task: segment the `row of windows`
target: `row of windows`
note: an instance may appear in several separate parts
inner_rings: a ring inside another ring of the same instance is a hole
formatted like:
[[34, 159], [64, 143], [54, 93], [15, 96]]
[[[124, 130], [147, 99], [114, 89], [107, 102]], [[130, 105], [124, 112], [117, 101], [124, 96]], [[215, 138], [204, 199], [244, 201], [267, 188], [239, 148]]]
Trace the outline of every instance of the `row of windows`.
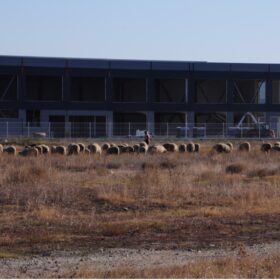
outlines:
[[[154, 79], [153, 89], [148, 89], [148, 84], [146, 79], [136, 78], [112, 78], [112, 98], [113, 102], [147, 102], [147, 94], [149, 90], [153, 90], [155, 94], [155, 101], [166, 103], [184, 103], [188, 101], [188, 80], [182, 79]], [[198, 79], [194, 81], [194, 102], [198, 104], [226, 104], [230, 96], [234, 99], [230, 101], [238, 104], [242, 103], [249, 104], [265, 104], [267, 97], [267, 90], [266, 81], [258, 79], [252, 80], [233, 80], [233, 95], [228, 94], [228, 80], [212, 80]], [[26, 99], [30, 101], [61, 101], [63, 98], [63, 81], [61, 77], [41, 76], [27, 76], [25, 84]], [[97, 77], [71, 77], [69, 92], [71, 101], [82, 102], [104, 102], [106, 99], [106, 82], [105, 78]], [[16, 76], [8, 75], [0, 75], [0, 100], [18, 100], [18, 84]], [[271, 91], [273, 104], [280, 104], [280, 80], [273, 80]]]

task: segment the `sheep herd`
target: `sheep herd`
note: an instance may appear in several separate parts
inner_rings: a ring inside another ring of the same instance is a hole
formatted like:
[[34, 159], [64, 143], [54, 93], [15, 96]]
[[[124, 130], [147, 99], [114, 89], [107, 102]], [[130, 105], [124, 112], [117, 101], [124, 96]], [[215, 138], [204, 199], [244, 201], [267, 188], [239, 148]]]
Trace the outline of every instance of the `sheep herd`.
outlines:
[[[13, 145], [9, 146], [4, 146], [0, 144], [0, 153], [4, 153], [12, 155], [29, 156], [38, 156], [41, 154], [76, 155], [83, 154], [95, 154], [99, 155], [103, 154], [108, 155], [133, 154], [161, 154], [169, 152], [174, 153], [199, 153], [201, 149], [200, 144], [191, 142], [184, 144], [168, 143], [162, 144], [148, 145], [144, 142], [132, 145], [124, 144], [104, 143], [101, 145], [97, 143], [92, 143], [88, 145], [81, 143], [70, 143], [67, 147], [63, 145], [55, 146], [50, 146], [43, 144], [38, 145], [36, 144], [29, 145], [18, 151], [16, 146]], [[234, 149], [234, 145], [229, 142], [225, 143], [217, 143], [212, 147], [212, 151], [219, 153], [231, 153]], [[267, 153], [271, 151], [280, 151], [280, 141], [273, 144], [269, 143], [263, 143], [261, 146], [261, 151]], [[251, 152], [251, 144], [248, 142], [243, 142], [238, 145], [238, 150], [244, 152]]]

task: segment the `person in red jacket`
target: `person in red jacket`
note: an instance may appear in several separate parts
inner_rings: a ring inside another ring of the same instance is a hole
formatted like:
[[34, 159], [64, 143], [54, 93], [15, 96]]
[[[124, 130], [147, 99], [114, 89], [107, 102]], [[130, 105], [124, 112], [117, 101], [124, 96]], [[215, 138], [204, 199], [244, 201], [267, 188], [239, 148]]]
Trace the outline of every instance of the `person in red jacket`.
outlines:
[[150, 145], [151, 140], [151, 136], [148, 131], [143, 132], [145, 133], [144, 138], [144, 143], [145, 141], [147, 145]]

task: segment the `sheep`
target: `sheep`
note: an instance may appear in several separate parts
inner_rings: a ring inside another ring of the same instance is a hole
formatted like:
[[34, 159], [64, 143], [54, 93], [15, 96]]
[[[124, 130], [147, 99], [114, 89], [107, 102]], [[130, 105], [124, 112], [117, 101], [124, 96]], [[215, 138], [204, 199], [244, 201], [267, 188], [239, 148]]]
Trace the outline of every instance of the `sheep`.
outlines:
[[241, 151], [244, 151], [249, 152], [251, 150], [251, 146], [249, 142], [242, 142], [244, 143], [240, 143], [238, 148], [240, 152]]
[[144, 153], [145, 155], [148, 151], [148, 145], [142, 145], [144, 146], [140, 146], [139, 149], [139, 153]]
[[42, 150], [42, 154], [49, 154], [50, 153], [50, 149], [47, 145], [41, 144], [43, 145], [40, 145]]
[[37, 149], [40, 155], [41, 154], [43, 153], [43, 147], [40, 145], [33, 146], [31, 145], [30, 147], [34, 148], [38, 148]]
[[134, 153], [134, 148], [130, 146], [126, 146], [123, 151], [125, 153]]
[[163, 146], [167, 151], [169, 151], [170, 145], [170, 143], [164, 143]]
[[0, 144], [0, 153], [2, 153], [4, 149], [2, 144]]
[[78, 144], [72, 143], [68, 145], [68, 155], [78, 155], [80, 151], [80, 146]]
[[280, 142], [275, 142], [274, 145], [276, 147], [280, 147]]
[[134, 152], [139, 153], [140, 147], [140, 145], [138, 144], [134, 144], [136, 145], [133, 145]]
[[90, 153], [94, 154], [98, 154], [101, 155], [102, 153], [102, 149], [98, 143], [93, 143], [88, 145], [88, 150], [89, 148]]
[[234, 147], [232, 143], [230, 142], [228, 142], [225, 144], [229, 146], [232, 151]]
[[118, 147], [120, 151], [120, 153], [124, 153], [125, 151], [126, 146], [121, 144], [119, 144]]
[[160, 145], [152, 145], [154, 146], [150, 146], [148, 149], [148, 152], [152, 154], [158, 154], [156, 153], [161, 154], [167, 152], [167, 151], [164, 146]]
[[272, 148], [272, 144], [270, 143], [263, 143], [261, 146], [261, 151], [264, 152], [268, 153]]
[[215, 144], [213, 147], [213, 151], [214, 150], [219, 153], [230, 153], [231, 151], [230, 147], [227, 145], [223, 143], [217, 143], [219, 144]]
[[142, 146], [147, 146], [149, 145], [145, 142], [140, 142], [139, 145]]
[[174, 152], [178, 151], [178, 147], [177, 144], [173, 143], [166, 143], [162, 145], [164, 146], [163, 147], [169, 152]]
[[110, 155], [114, 154], [119, 155], [120, 154], [120, 150], [119, 147], [115, 146], [113, 146], [108, 149], [107, 150], [107, 154]]
[[110, 147], [116, 147], [119, 146], [114, 143], [110, 143]]
[[35, 147], [30, 147], [30, 146], [25, 148], [20, 152], [18, 153], [22, 156], [33, 156], [37, 157], [39, 154], [39, 152], [37, 148]]
[[57, 146], [52, 145], [50, 149], [51, 153], [54, 154], [56, 153], [56, 150]]
[[55, 153], [57, 154], [66, 155], [67, 153], [67, 148], [64, 146], [57, 146], [55, 149]]
[[8, 146], [4, 148], [3, 152], [8, 154], [11, 155], [16, 155], [17, 154], [17, 150], [15, 146]]
[[183, 153], [187, 151], [187, 145], [185, 144], [180, 144], [178, 149], [179, 151], [179, 152]]
[[102, 148], [103, 151], [107, 151], [108, 148], [110, 148], [110, 144], [108, 143], [104, 143], [101, 148]]
[[274, 151], [280, 151], [280, 146], [273, 146], [271, 150]]
[[195, 151], [195, 144], [191, 142], [189, 143], [188, 143], [186, 147], [187, 147], [187, 151], [190, 152], [190, 153]]
[[87, 155], [91, 153], [91, 152], [89, 148], [85, 148], [84, 153], [84, 154], [88, 154]]
[[83, 153], [84, 152], [86, 148], [85, 144], [81, 143], [76, 144], [78, 145], [80, 149], [80, 153]]
[[195, 148], [194, 152], [199, 153], [200, 149], [200, 144], [196, 143], [194, 144], [195, 146]]

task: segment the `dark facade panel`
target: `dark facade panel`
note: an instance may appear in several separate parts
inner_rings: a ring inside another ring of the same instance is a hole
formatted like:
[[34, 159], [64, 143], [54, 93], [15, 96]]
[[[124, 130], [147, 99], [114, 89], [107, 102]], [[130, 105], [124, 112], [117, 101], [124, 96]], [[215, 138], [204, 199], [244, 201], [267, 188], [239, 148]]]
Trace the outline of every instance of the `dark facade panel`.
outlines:
[[29, 67], [47, 67], [64, 68], [65, 66], [66, 61], [65, 59], [57, 58], [48, 58], [30, 57], [24, 57], [23, 60], [23, 65]]
[[270, 72], [273, 72], [280, 73], [280, 64], [270, 64]]
[[211, 72], [212, 71], [219, 71], [217, 72], [224, 71], [229, 72], [230, 70], [230, 64], [226, 63], [194, 63], [194, 71], [203, 71], [201, 72], [207, 71]]
[[62, 99], [62, 79], [61, 77], [49, 76], [27, 76], [26, 79], [26, 92], [27, 100], [36, 101], [61, 101]]
[[78, 59], [68, 59], [67, 62], [69, 68], [77, 68], [102, 69], [108, 69], [109, 67], [109, 61], [107, 60], [96, 60]]
[[167, 70], [184, 71], [189, 71], [190, 69], [190, 63], [186, 62], [164, 62], [159, 61], [155, 62], [152, 62], [152, 70]]
[[99, 77], [71, 77], [70, 80], [70, 97], [71, 101], [86, 102], [104, 102], [106, 98], [105, 89], [105, 78]]
[[146, 79], [136, 78], [113, 78], [113, 101], [116, 102], [146, 102], [147, 98], [147, 83]]
[[234, 72], [268, 72], [269, 70], [269, 65], [267, 64], [245, 64], [237, 63], [235, 64], [231, 64], [231, 70]]
[[20, 66], [21, 64], [21, 58], [19, 57], [14, 57], [4, 56], [0, 56], [0, 65], [7, 66]]
[[127, 60], [127, 61], [116, 60], [112, 60], [110, 63], [110, 68], [113, 69], [124, 69], [129, 70], [127, 69], [138, 70], [149, 70], [151, 67], [151, 63], [146, 61], [131, 61]]

